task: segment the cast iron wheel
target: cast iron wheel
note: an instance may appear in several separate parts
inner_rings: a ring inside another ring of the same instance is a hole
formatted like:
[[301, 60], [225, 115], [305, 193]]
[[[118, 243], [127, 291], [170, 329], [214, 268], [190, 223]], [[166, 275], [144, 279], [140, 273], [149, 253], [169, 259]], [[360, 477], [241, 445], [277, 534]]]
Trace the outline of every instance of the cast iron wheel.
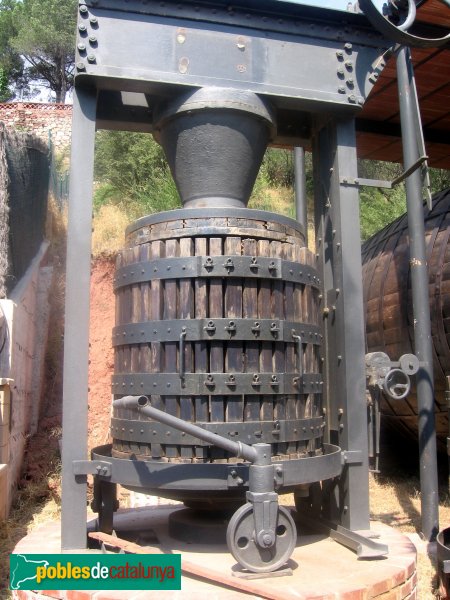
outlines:
[[98, 514], [99, 530], [104, 533], [112, 534], [113, 530], [113, 516], [114, 512], [117, 508], [117, 488], [116, 484], [108, 483], [110, 482], [100, 481], [98, 487], [99, 491], [98, 508]]
[[248, 570], [256, 573], [261, 572], [272, 572], [284, 565], [290, 557], [295, 547], [297, 535], [295, 524], [289, 511], [284, 506], [279, 506], [276, 530], [276, 542], [271, 548], [262, 548], [257, 544], [254, 525], [253, 506], [248, 503], [239, 508], [230, 520], [227, 530], [227, 544], [230, 552], [237, 561]]

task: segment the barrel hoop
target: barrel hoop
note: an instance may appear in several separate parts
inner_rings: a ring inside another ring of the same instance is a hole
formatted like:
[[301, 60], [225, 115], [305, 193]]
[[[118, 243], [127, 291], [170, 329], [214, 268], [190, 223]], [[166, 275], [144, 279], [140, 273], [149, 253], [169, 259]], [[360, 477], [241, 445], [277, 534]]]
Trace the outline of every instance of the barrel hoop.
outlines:
[[197, 278], [252, 278], [288, 281], [320, 288], [320, 280], [317, 271], [310, 266], [277, 258], [254, 256], [225, 256], [206, 257], [198, 256], [154, 259], [150, 261], [133, 263], [118, 269], [114, 281], [114, 290], [134, 284], [164, 279]]
[[215, 340], [234, 341], [288, 342], [297, 343], [297, 339], [292, 336], [301, 336], [303, 344], [321, 345], [322, 341], [321, 331], [318, 326], [304, 323], [277, 319], [233, 319], [216, 318], [212, 319], [190, 319], [182, 320], [178, 319], [168, 320], [148, 321], [117, 326], [113, 329], [113, 346], [117, 346], [155, 342], [177, 342], [182, 335], [186, 343], [191, 342]]
[[174, 396], [225, 395], [269, 395], [292, 394], [317, 394], [322, 392], [323, 383], [321, 374], [307, 373], [300, 376], [296, 373], [186, 373], [182, 379], [178, 373], [136, 373], [132, 374], [117, 374], [112, 376], [112, 393], [118, 395], [133, 395], [137, 394], [148, 395]]
[[[209, 422], [200, 422], [194, 423], [206, 430], [231, 439], [249, 444], [262, 443], [272, 443], [293, 441], [308, 440], [321, 437], [325, 423], [323, 417], [316, 417], [292, 420], [260, 421], [232, 422], [213, 423]], [[133, 442], [148, 443], [152, 442], [196, 446], [208, 446], [209, 444], [191, 435], [177, 430], [155, 421], [141, 421], [116, 418], [111, 418], [111, 434], [112, 438]]]

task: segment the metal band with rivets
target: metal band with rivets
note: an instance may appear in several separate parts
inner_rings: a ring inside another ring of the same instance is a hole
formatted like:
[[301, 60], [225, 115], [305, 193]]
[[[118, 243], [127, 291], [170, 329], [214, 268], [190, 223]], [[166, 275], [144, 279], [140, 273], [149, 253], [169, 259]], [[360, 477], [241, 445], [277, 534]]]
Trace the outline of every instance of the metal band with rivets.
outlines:
[[310, 266], [278, 258], [225, 255], [223, 256], [202, 256], [167, 258], [156, 259], [149, 261], [132, 263], [118, 269], [114, 281], [114, 290], [134, 284], [166, 279], [195, 278], [251, 278], [275, 280], [279, 280], [320, 287], [320, 279], [316, 270]]
[[300, 322], [288, 321], [277, 319], [233, 319], [216, 318], [212, 319], [181, 319], [149, 321], [116, 326], [113, 330], [112, 343], [116, 346], [157, 342], [178, 342], [182, 334], [185, 338], [185, 343], [201, 341], [227, 341], [296, 342], [295, 336], [301, 336], [303, 344], [321, 345], [322, 341], [321, 331], [318, 326]]
[[112, 378], [112, 393], [116, 395], [167, 395], [171, 396], [212, 395], [268, 395], [321, 393], [323, 384], [321, 374], [307, 373], [301, 376], [295, 373], [187, 373], [181, 378], [177, 373], [135, 373], [133, 374], [115, 374]]

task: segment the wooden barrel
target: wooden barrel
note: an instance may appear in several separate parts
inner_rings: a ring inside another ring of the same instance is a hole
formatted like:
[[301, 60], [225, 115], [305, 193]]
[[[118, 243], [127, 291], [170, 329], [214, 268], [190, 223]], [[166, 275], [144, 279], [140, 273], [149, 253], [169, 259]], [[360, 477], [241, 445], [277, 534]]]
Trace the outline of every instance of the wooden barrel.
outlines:
[[[115, 281], [116, 307], [116, 326], [114, 330], [115, 366], [112, 388], [115, 399], [130, 394], [148, 395], [152, 405], [180, 418], [232, 439], [250, 444], [261, 442], [271, 443], [274, 458], [283, 460], [321, 454], [324, 423], [322, 405], [320, 362], [321, 331], [319, 327], [318, 297], [320, 284], [312, 253], [304, 246], [304, 236], [301, 226], [294, 220], [263, 211], [215, 208], [206, 210], [185, 208], [140, 219], [127, 229], [127, 247], [118, 257]], [[114, 457], [173, 462], [232, 462], [238, 459], [195, 438], [149, 419], [132, 410], [115, 408], [111, 424]]]
[[[379, 232], [364, 244], [362, 249], [365, 313], [368, 352], [385, 351], [393, 361], [405, 353], [414, 353], [414, 332], [407, 223], [408, 218], [404, 215]], [[444, 451], [448, 429], [448, 419], [445, 398], [446, 376], [450, 374], [450, 243], [450, 189], [434, 196], [432, 210], [424, 209], [428, 267], [429, 271], [429, 293], [434, 361], [435, 407], [437, 433], [440, 449]], [[410, 395], [403, 400], [395, 401], [384, 395], [381, 404], [382, 419], [387, 426], [416, 439], [418, 434], [417, 421], [417, 397], [414, 378]]]

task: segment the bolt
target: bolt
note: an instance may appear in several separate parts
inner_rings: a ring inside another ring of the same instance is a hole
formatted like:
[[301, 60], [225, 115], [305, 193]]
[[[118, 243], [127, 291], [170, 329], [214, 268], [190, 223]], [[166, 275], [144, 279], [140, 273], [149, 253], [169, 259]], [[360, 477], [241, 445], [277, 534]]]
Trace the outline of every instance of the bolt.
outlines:
[[82, 62], [78, 62], [76, 66], [77, 66], [77, 69], [81, 71], [85, 70], [85, 64]]
[[352, 94], [348, 97], [348, 101], [351, 103], [356, 103], [356, 96]]
[[[353, 88], [354, 86], [354, 82], [353, 78], [348, 78], [346, 82], [348, 87]], [[354, 101], [353, 99], [353, 102], [356, 102], [356, 97]]]
[[344, 45], [344, 49], [349, 53], [351, 53], [352, 49], [352, 44], [350, 43], [345, 43]]
[[323, 312], [324, 316], [328, 316], [330, 312], [330, 309], [327, 307], [326, 306], [323, 310]]
[[95, 59], [96, 60], [94, 55], [91, 54], [87, 56], [87, 59], [89, 63], [95, 63]]
[[343, 51], [342, 50], [338, 50], [337, 52], [336, 50], [336, 55], [338, 59], [342, 59], [344, 55]]
[[85, 24], [79, 24], [78, 29], [80, 33], [83, 33], [87, 31], [87, 28]]
[[80, 52], [84, 52], [86, 49], [86, 48], [85, 44], [81, 43], [80, 42], [77, 46], [77, 47]]
[[86, 5], [81, 5], [79, 8], [80, 13], [85, 14], [88, 12], [88, 9]]
[[263, 542], [265, 546], [269, 547], [271, 545], [272, 541], [271, 536], [267, 534], [265, 534], [262, 539]]
[[96, 36], [92, 35], [90, 36], [89, 37], [89, 41], [91, 44], [95, 44], [97, 43], [97, 39]]
[[94, 26], [98, 24], [98, 19], [96, 17], [92, 16], [90, 18], [90, 24]]
[[345, 67], [348, 69], [346, 70], [352, 71], [353, 69], [353, 62], [349, 60], [348, 60], [346, 61], [345, 62]]
[[343, 94], [347, 93], [346, 92], [346, 90], [344, 86], [339, 86], [338, 91], [338, 93]]

